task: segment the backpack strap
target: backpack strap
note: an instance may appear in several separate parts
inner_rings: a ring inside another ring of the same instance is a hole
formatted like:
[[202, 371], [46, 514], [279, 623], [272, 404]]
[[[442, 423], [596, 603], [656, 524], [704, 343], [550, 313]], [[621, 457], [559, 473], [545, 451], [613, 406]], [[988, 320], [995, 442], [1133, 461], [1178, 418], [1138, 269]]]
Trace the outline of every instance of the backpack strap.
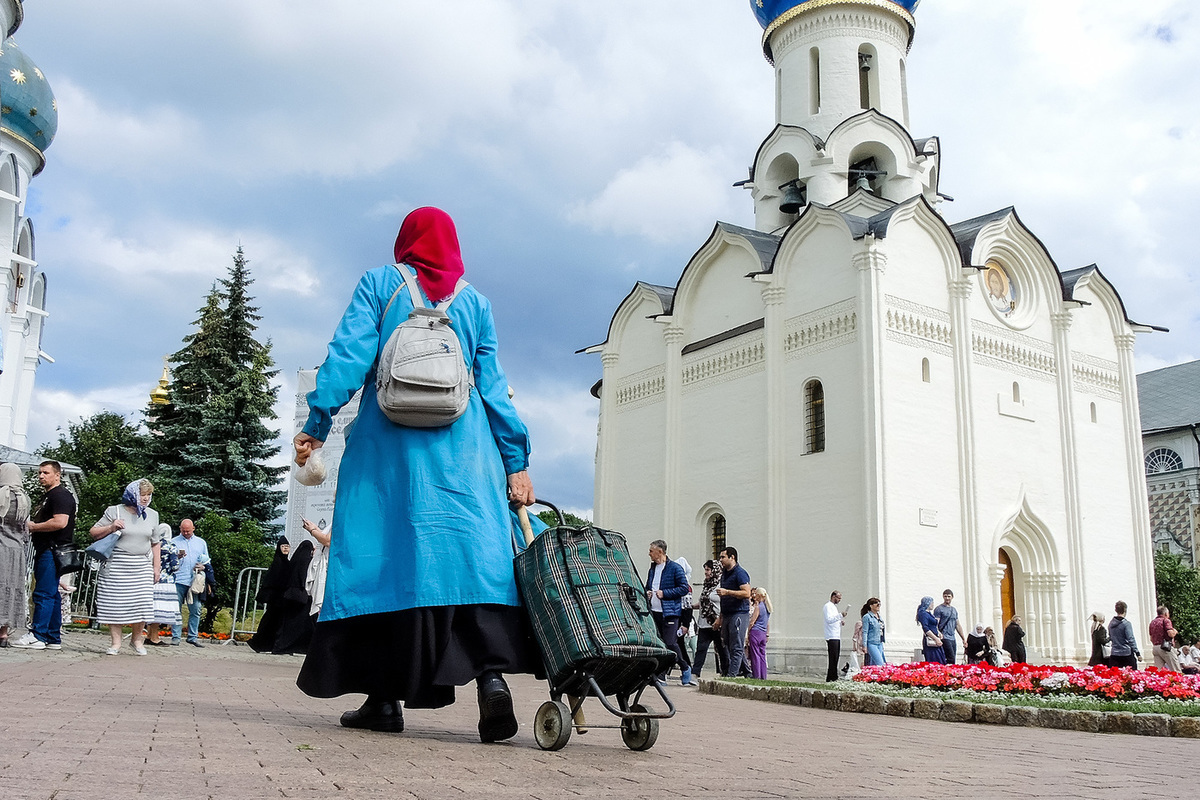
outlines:
[[[427, 308], [421, 292], [416, 284], [415, 273], [398, 264], [392, 265], [399, 271], [404, 281], [393, 294], [385, 307], [381, 321], [385, 318], [392, 304], [400, 292], [407, 286], [415, 308]], [[460, 292], [470, 284], [460, 277], [451, 295], [436, 305], [434, 309], [445, 312]]]

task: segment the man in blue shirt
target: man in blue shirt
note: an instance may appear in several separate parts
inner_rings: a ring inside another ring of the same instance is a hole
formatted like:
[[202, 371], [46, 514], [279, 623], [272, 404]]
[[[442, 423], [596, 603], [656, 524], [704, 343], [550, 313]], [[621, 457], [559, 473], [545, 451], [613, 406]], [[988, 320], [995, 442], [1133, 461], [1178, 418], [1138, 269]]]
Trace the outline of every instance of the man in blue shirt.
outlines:
[[937, 620], [939, 632], [942, 638], [942, 646], [947, 664], [957, 664], [957, 643], [956, 634], [959, 639], [965, 641], [965, 637], [959, 618], [957, 610], [952, 605], [954, 594], [952, 590], [946, 589], [943, 593], [943, 603], [933, 609], [933, 614]]
[[[201, 556], [206, 564], [210, 559], [206, 541], [194, 534], [195, 528], [191, 519], [183, 519], [180, 524], [180, 534], [172, 539], [169, 546], [175, 549], [179, 557], [179, 565], [175, 575], [176, 589], [181, 607], [187, 606], [189, 614], [187, 642], [197, 647], [203, 647], [198, 638], [201, 613], [201, 598], [197, 597], [190, 604], [185, 601]], [[182, 632], [182, 624], [175, 624], [172, 631], [172, 645], [179, 645]], [[201, 564], [200, 569], [205, 570]]]
[[738, 676], [744, 659], [744, 650], [748, 634], [749, 602], [751, 590], [749, 574], [737, 564], [738, 554], [734, 547], [727, 547], [720, 552], [720, 561], [722, 568], [722, 576], [720, 586], [717, 591], [720, 598], [721, 614], [721, 634], [729, 656], [727, 676], [734, 677]]

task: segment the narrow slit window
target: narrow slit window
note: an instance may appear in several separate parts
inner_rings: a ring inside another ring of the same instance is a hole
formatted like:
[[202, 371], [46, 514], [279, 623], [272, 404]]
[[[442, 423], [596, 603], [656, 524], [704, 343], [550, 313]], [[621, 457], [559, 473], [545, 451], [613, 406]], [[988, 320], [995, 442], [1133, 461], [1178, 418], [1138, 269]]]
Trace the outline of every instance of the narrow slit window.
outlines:
[[810, 49], [810, 113], [815, 115], [820, 112], [821, 99], [820, 78], [820, 54], [818, 48], [814, 47]]
[[1013, 382], [1012, 387], [1012, 399], [1014, 403], [1021, 403], [1021, 394], [1020, 387], [1018, 382]]
[[1097, 405], [1093, 401], [1090, 405], [1090, 418], [1092, 423], [1096, 423], [1098, 418], [1097, 411]]
[[930, 383], [930, 363], [928, 358], [923, 358], [921, 366], [922, 381], [926, 383]]
[[806, 453], [814, 453], [825, 452], [825, 422], [824, 393], [822, 383], [818, 380], [812, 380], [805, 386], [805, 407]]

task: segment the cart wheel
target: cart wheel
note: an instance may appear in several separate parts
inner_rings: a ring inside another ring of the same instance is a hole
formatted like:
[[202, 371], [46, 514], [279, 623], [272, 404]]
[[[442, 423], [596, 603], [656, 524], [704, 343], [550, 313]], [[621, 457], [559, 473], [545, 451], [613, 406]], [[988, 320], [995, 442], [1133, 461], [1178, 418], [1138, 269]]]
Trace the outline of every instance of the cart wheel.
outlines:
[[544, 703], [540, 706], [535, 716], [534, 727], [534, 734], [536, 742], [541, 749], [551, 751], [557, 751], [566, 745], [572, 733], [571, 714], [569, 707], [560, 701], [551, 700]]
[[[659, 723], [658, 719], [635, 718], [622, 720], [621, 729], [622, 740], [629, 749], [637, 751], [644, 751], [649, 749], [655, 744], [659, 731]], [[640, 713], [644, 713], [649, 710], [640, 704], [633, 704], [628, 711]]]

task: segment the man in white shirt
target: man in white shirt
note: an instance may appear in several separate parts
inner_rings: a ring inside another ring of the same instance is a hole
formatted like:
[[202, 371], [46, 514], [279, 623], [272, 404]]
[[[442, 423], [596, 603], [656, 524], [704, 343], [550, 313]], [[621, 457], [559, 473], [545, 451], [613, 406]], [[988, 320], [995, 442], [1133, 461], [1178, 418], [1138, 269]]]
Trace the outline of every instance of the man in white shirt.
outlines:
[[839, 609], [837, 605], [843, 597], [839, 591], [835, 590], [830, 594], [830, 601], [826, 603], [823, 609], [825, 637], [828, 651], [828, 667], [826, 681], [831, 682], [838, 680], [838, 663], [840, 656], [841, 630], [845, 623], [846, 612]]

